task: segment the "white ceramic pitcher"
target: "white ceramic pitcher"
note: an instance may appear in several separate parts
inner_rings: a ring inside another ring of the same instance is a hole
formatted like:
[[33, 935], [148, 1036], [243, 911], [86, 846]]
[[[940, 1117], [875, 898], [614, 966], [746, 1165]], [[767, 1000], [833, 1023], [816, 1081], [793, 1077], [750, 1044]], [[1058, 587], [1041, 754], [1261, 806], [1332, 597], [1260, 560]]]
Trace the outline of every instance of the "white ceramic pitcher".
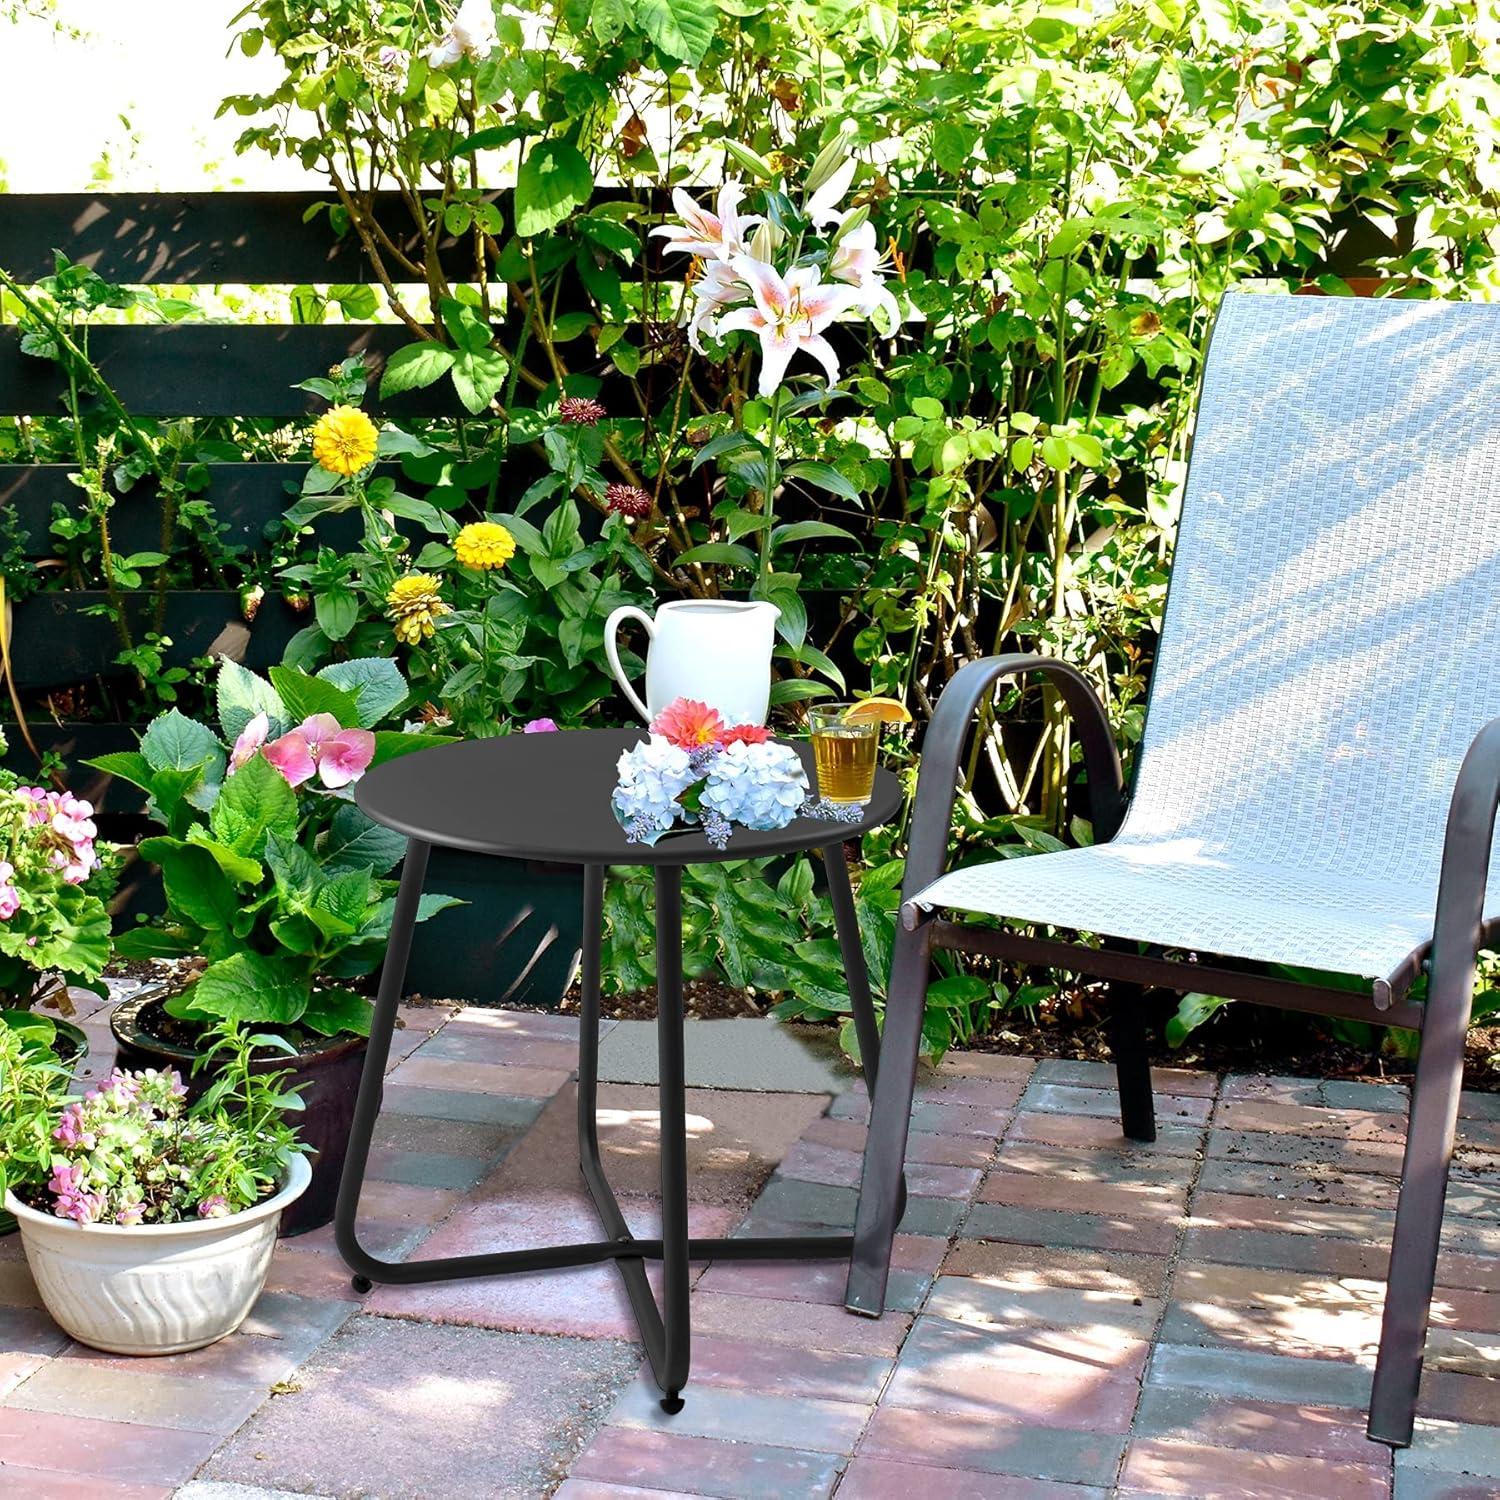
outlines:
[[[779, 608], [765, 601], [679, 600], [659, 606], [654, 620], [637, 606], [623, 606], [610, 613], [603, 630], [606, 656], [617, 682], [638, 713], [649, 723], [662, 708], [681, 696], [715, 707], [726, 724], [764, 724], [769, 700], [771, 657]], [[621, 665], [617, 643], [617, 629], [626, 618], [639, 621], [649, 634], [644, 703], [631, 685]]]

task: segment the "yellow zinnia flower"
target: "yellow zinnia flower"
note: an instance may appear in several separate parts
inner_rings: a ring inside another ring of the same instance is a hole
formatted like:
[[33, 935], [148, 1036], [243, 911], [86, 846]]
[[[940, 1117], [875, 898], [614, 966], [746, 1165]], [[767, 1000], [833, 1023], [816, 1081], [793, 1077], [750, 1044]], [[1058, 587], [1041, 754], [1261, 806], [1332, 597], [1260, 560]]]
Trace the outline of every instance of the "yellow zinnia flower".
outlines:
[[387, 594], [386, 601], [397, 639], [412, 647], [434, 634], [436, 619], [452, 611], [439, 595], [439, 579], [426, 573], [411, 573], [397, 579]]
[[515, 555], [516, 544], [512, 534], [502, 525], [492, 522], [477, 522], [463, 526], [454, 541], [454, 550], [459, 563], [464, 567], [479, 570], [490, 570], [502, 567]]
[[378, 433], [374, 423], [362, 410], [344, 404], [332, 408], [319, 418], [312, 431], [312, 451], [315, 462], [324, 469], [343, 476], [353, 476], [369, 466], [376, 458]]

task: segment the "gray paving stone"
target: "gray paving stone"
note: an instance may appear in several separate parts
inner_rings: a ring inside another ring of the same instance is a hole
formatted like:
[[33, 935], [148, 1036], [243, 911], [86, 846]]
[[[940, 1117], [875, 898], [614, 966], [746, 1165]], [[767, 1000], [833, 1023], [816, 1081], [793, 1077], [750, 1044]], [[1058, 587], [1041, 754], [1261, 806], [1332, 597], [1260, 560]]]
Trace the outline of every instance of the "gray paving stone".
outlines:
[[1481, 1476], [1398, 1467], [1394, 1477], [1393, 1500], [1493, 1500], [1497, 1490], [1493, 1480]]
[[298, 1390], [271, 1400], [217, 1452], [203, 1471], [203, 1478], [305, 1492], [415, 1500], [449, 1495], [474, 1500], [550, 1493], [639, 1365], [639, 1349], [625, 1342], [512, 1334], [362, 1316], [347, 1325], [297, 1373]]
[[[1397, 1474], [1410, 1470], [1434, 1471], [1500, 1480], [1500, 1429], [1425, 1418], [1418, 1415], [1412, 1446], [1394, 1453]], [[1491, 1486], [1491, 1494], [1500, 1486]]]
[[522, 1097], [490, 1093], [387, 1083], [382, 1100], [382, 1114], [401, 1114], [463, 1122], [489, 1123], [521, 1128], [529, 1127], [549, 1101], [544, 1098]]
[[660, 1405], [661, 1393], [652, 1380], [642, 1377], [624, 1391], [608, 1418], [610, 1425], [650, 1429], [674, 1434], [850, 1455], [870, 1415], [866, 1405], [834, 1400], [776, 1396], [693, 1383], [688, 1386], [683, 1411], [671, 1416]]
[[1408, 1106], [1408, 1092], [1403, 1086], [1331, 1079], [1323, 1081], [1320, 1088], [1321, 1102], [1332, 1108], [1345, 1108], [1404, 1114]]
[[923, 1311], [928, 1315], [983, 1327], [1010, 1328], [1050, 1327], [1071, 1328], [1094, 1326], [1113, 1328], [1133, 1338], [1148, 1337], [1162, 1313], [1161, 1298], [1133, 1298], [1122, 1293], [1111, 1294], [1062, 1288], [999, 1286], [968, 1276], [939, 1276]]
[[475, 1186], [494, 1164], [494, 1157], [459, 1156], [440, 1151], [394, 1151], [372, 1159], [371, 1175], [385, 1181], [463, 1191]]
[[55, 1359], [44, 1365], [10, 1392], [4, 1404], [20, 1409], [75, 1418], [90, 1418], [209, 1434], [228, 1434], [241, 1424], [266, 1396], [265, 1385], [172, 1374], [167, 1360], [136, 1360], [124, 1368], [80, 1359]]
[[283, 1490], [272, 1490], [254, 1486], [223, 1482], [194, 1480], [177, 1488], [174, 1494], [174, 1500], [332, 1500], [332, 1497], [319, 1495], [309, 1496]]
[[[687, 1022], [683, 1032], [687, 1086], [743, 1091], [836, 1094], [844, 1090], [855, 1074], [839, 1053], [835, 1033], [824, 1028], [788, 1026], [756, 1018]], [[658, 1045], [656, 1021], [621, 1021], [599, 1044], [599, 1076], [602, 1081], [654, 1085], [658, 1080]]]
[[[748, 1232], [761, 1233], [760, 1223], [768, 1219], [786, 1223], [802, 1223], [848, 1229], [852, 1227], [858, 1198], [858, 1190], [774, 1176], [753, 1207], [747, 1226]], [[956, 1232], [965, 1210], [965, 1204], [953, 1200], [911, 1196], [899, 1228], [902, 1233], [924, 1235], [950, 1235]]]
[[1227, 1348], [1202, 1348], [1162, 1343], [1154, 1349], [1147, 1370], [1146, 1385], [1181, 1386], [1238, 1397], [1339, 1406], [1363, 1406], [1369, 1401], [1370, 1371], [1355, 1365], [1327, 1359], [1306, 1358]]

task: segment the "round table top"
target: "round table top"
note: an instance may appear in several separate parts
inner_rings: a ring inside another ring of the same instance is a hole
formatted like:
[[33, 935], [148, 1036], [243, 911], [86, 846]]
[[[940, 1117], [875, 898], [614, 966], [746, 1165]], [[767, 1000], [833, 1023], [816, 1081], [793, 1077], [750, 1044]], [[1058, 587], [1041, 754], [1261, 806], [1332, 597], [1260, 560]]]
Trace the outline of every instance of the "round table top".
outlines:
[[[357, 804], [376, 822], [431, 844], [482, 853], [571, 864], [672, 865], [726, 861], [808, 850], [852, 839], [889, 821], [903, 800], [897, 777], [878, 767], [873, 793], [857, 823], [801, 816], [779, 830], [757, 831], [735, 825], [726, 849], [716, 850], [696, 828], [673, 829], [652, 846], [628, 841], [610, 806], [620, 754], [645, 739], [649, 731], [641, 727], [520, 734], [451, 743], [399, 757], [368, 772], [355, 787]], [[803, 761], [811, 785], [815, 785], [811, 744], [790, 742]]]

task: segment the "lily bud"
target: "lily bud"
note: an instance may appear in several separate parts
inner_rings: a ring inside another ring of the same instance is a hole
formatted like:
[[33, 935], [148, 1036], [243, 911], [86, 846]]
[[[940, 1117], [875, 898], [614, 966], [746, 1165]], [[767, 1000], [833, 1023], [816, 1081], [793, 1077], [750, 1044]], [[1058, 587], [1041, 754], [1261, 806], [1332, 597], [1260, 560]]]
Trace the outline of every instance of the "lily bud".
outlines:
[[784, 239], [783, 231], [766, 219], [757, 227], [750, 244], [751, 256], [762, 261], [769, 261]]
[[833, 236], [831, 244], [835, 246], [849, 234], [867, 221], [870, 216], [868, 205], [861, 205], [853, 210], [843, 218]]
[[765, 181], [774, 181], [778, 175], [775, 168], [767, 159], [741, 143], [726, 139], [723, 143], [726, 154], [746, 172]]
[[834, 136], [815, 158], [804, 184], [804, 193], [811, 195], [827, 182], [848, 158], [850, 142], [853, 131], [848, 122], [843, 122]]

